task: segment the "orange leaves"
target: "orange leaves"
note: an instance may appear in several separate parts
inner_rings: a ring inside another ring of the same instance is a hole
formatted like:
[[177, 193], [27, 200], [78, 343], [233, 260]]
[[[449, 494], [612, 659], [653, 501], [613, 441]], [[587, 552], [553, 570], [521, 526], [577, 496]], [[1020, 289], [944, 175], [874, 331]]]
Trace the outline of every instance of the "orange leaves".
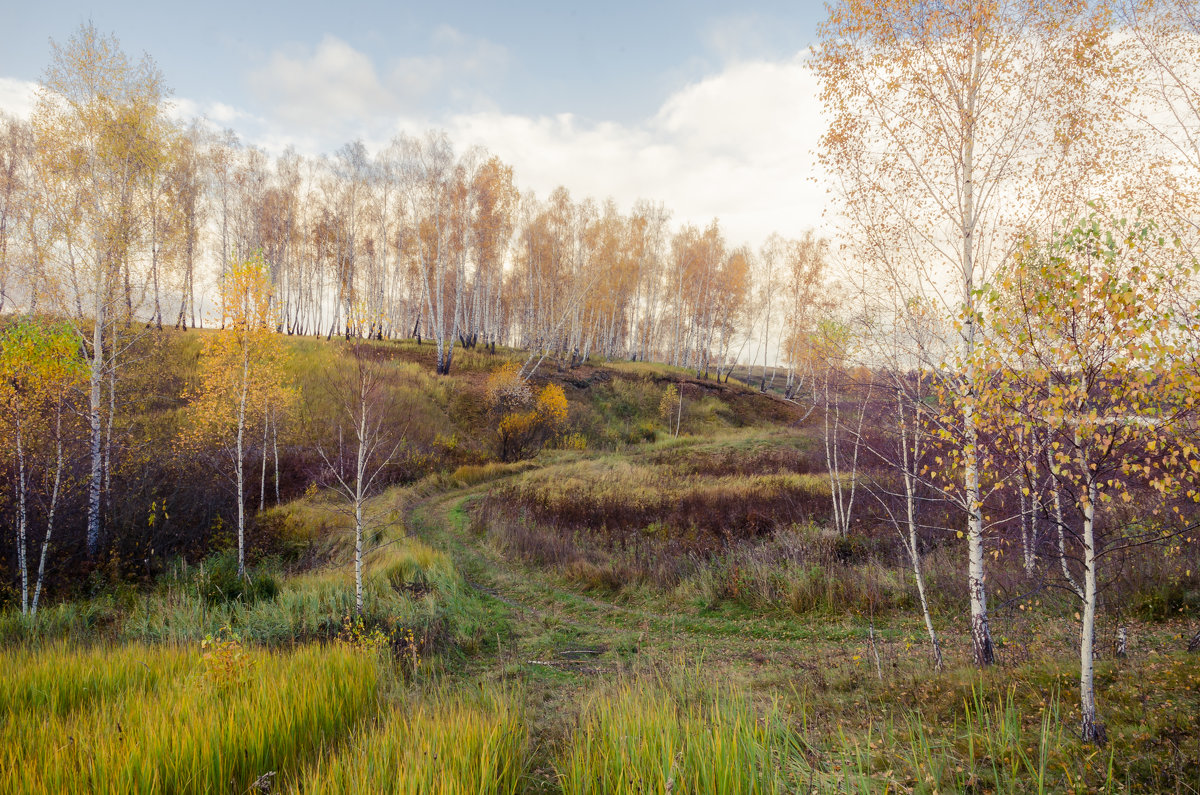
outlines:
[[563, 388], [556, 384], [548, 384], [539, 393], [531, 408], [523, 409], [531, 401], [531, 391], [515, 363], [507, 363], [492, 373], [488, 380], [487, 395], [493, 411], [502, 415], [497, 425], [497, 437], [500, 447], [500, 455], [505, 460], [514, 460], [536, 452], [549, 439], [560, 434], [568, 415], [568, 402]]
[[526, 435], [533, 429], [538, 420], [537, 412], [520, 412], [506, 415], [501, 420], [498, 426], [497, 432], [502, 437], [508, 438]]

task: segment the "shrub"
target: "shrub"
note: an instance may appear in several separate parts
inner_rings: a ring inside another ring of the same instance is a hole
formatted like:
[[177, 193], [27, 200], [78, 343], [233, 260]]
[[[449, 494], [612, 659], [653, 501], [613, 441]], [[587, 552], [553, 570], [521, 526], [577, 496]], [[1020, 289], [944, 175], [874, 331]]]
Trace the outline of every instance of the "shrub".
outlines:
[[536, 453], [549, 440], [559, 433], [568, 415], [568, 405], [564, 390], [558, 384], [547, 384], [539, 394], [533, 408], [527, 411], [512, 411], [501, 418], [497, 427], [499, 454], [503, 461], [513, 461]]
[[486, 392], [487, 401], [492, 410], [500, 414], [510, 412], [526, 405], [532, 397], [532, 392], [526, 380], [521, 377], [519, 365], [513, 360], [503, 364], [492, 372], [487, 379]]
[[1184, 615], [1194, 615], [1200, 612], [1200, 590], [1188, 590], [1185, 583], [1177, 582], [1161, 582], [1137, 593], [1134, 598], [1134, 609], [1136, 614], [1145, 620], [1162, 621]]

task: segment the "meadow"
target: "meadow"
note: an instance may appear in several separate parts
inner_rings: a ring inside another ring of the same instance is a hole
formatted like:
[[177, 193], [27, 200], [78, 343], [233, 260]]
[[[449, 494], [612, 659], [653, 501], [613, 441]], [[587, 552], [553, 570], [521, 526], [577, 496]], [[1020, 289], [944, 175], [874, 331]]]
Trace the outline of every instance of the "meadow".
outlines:
[[[1098, 691], [1109, 743], [1097, 748], [1078, 739], [1077, 623], [1070, 597], [999, 567], [993, 590], [998, 664], [982, 672], [972, 665], [961, 556], [952, 533], [931, 536], [923, 558], [946, 667], [935, 672], [912, 578], [895, 530], [867, 507], [847, 537], [826, 524], [831, 494], [815, 425], [778, 421], [788, 406], [736, 383], [705, 386], [676, 437], [657, 414], [663, 388], [691, 377], [662, 367], [599, 364], [545, 374], [570, 397], [570, 428], [589, 440], [583, 450], [548, 447], [530, 460], [495, 461], [486, 415], [457, 412], [452, 388], [431, 382], [405, 361], [419, 350], [400, 347], [394, 384], [420, 392], [427, 407], [463, 423], [459, 440], [430, 443], [413, 470], [370, 500], [363, 614], [354, 611], [352, 518], [333, 491], [312, 488], [257, 515], [249, 578], [242, 579], [217, 534], [204, 555], [178, 555], [152, 572], [93, 586], [60, 587], [34, 618], [7, 607], [0, 615], [0, 792], [780, 793], [785, 792], [1190, 792], [1200, 787], [1200, 657], [1183, 649], [1193, 627], [1196, 581], [1174, 570], [1179, 555], [1148, 547], [1111, 582], [1099, 623]], [[459, 394], [482, 394], [487, 374], [502, 355], [478, 354], [480, 362], [456, 375]], [[1116, 653], [1120, 628], [1128, 638], [1124, 657]]]
[[[715, 14], [704, 8], [633, 18], [606, 4], [601, 20], [505, 6], [509, 26], [415, 18], [400, 41], [381, 23], [364, 38], [325, 30], [284, 44], [258, 24], [254, 58], [237, 62], [262, 107], [250, 114], [220, 88], [222, 69], [173, 90], [149, 53], [135, 59], [90, 20], [51, 44], [36, 87], [30, 62], [2, 89], [0, 157], [0, 793], [488, 793], [554, 795], [838, 793], [1200, 793], [1200, 102], [1200, 20], [1194, 0], [939, 2], [828, 0], [822, 14]], [[631, 126], [578, 110], [591, 78], [621, 67], [662, 103]], [[515, 167], [536, 158], [538, 179], [574, 170], [556, 139], [583, 145], [611, 199], [525, 183]], [[483, 147], [490, 124], [514, 125], [514, 97], [535, 122], [513, 165]], [[223, 31], [221, 24], [138, 30], [184, 59], [182, 39]], [[556, 42], [576, 52], [547, 72], [526, 61]], [[415, 117], [451, 119], [450, 130], [416, 134]], [[547, 36], [560, 16], [588, 29]], [[542, 113], [533, 106], [561, 93], [569, 105]], [[416, 59], [395, 53], [429, 38]]]

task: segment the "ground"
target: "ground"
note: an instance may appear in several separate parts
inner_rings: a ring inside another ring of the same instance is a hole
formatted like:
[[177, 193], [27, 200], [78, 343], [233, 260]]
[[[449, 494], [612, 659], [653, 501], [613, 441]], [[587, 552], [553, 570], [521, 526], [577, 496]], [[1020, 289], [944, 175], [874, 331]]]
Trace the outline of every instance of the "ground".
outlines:
[[[718, 387], [669, 369], [617, 364], [545, 374], [571, 391], [572, 406], [587, 423], [610, 415], [605, 444], [581, 450], [546, 450], [529, 462], [463, 464], [390, 489], [372, 500], [365, 616], [354, 618], [347, 517], [333, 495], [318, 491], [263, 514], [259, 524], [276, 542], [249, 583], [230, 582], [221, 555], [173, 569], [152, 585], [55, 603], [35, 622], [1, 615], [0, 791], [296, 792], [713, 793], [798, 792], [1200, 792], [1200, 656], [1183, 650], [1194, 627], [1188, 615], [1152, 621], [1131, 610], [1110, 609], [1101, 624], [1098, 697], [1110, 742], [1099, 748], [1078, 742], [1077, 632], [1069, 603], [1052, 592], [997, 585], [992, 623], [1000, 664], [982, 673], [972, 666], [957, 552], [951, 542], [931, 549], [931, 580], [938, 583], [933, 615], [947, 661], [935, 672], [910, 577], [877, 534], [839, 540], [823, 525], [820, 454], [812, 429], [796, 428], [787, 405], [734, 384]], [[666, 382], [680, 383], [691, 397], [689, 425], [678, 440], [654, 424], [658, 395]], [[1113, 654], [1117, 624], [1128, 628], [1128, 656]], [[482, 359], [463, 376], [478, 390], [487, 368]], [[721, 522], [735, 523], [746, 535], [723, 533]]]

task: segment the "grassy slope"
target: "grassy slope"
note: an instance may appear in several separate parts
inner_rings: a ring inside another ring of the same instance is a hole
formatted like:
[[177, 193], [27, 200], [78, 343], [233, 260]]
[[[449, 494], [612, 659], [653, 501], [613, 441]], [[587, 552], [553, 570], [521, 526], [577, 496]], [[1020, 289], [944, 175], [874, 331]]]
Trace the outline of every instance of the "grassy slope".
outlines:
[[[729, 603], [712, 607], [669, 594], [624, 592], [618, 599], [584, 591], [568, 580], [506, 559], [470, 528], [467, 510], [480, 491], [468, 490], [434, 497], [416, 507], [413, 517], [421, 537], [450, 552], [469, 580], [510, 612], [515, 632], [495, 661], [476, 661], [463, 672], [486, 681], [520, 681], [537, 707], [533, 714], [535, 736], [550, 750], [569, 746], [580, 703], [617, 681], [653, 679], [660, 670], [693, 669], [699, 681], [718, 682], [752, 693], [762, 708], [779, 703], [797, 724], [807, 726], [807, 741], [820, 749], [815, 771], [831, 787], [848, 767], [870, 772], [871, 792], [889, 782], [903, 790], [923, 787], [919, 777], [938, 765], [940, 786], [963, 787], [973, 774], [990, 790], [1013, 778], [1014, 791], [1025, 791], [1030, 773], [1021, 760], [1018, 774], [1010, 776], [992, 769], [994, 749], [968, 748], [968, 720], [1009, 726], [1008, 741], [1021, 743], [1021, 753], [1052, 736], [1054, 749], [1043, 754], [1049, 791], [1092, 789], [1107, 779], [1110, 760], [1115, 781], [1128, 782], [1134, 791], [1151, 791], [1172, 781], [1197, 783], [1200, 734], [1193, 718], [1200, 708], [1200, 661], [1179, 651], [1179, 625], [1138, 625], [1139, 647], [1128, 660], [1101, 662], [1101, 701], [1112, 739], [1111, 758], [1080, 747], [1072, 735], [1077, 717], [1073, 626], [1044, 618], [997, 622], [1007, 639], [1009, 663], [982, 676], [970, 669], [967, 627], [940, 615], [943, 642], [950, 652], [948, 671], [933, 675], [916, 615], [892, 614], [875, 621], [852, 615], [799, 619], [780, 610], [757, 615]], [[998, 743], [1002, 738], [978, 729], [974, 740]], [[1058, 717], [1043, 733], [1040, 722], [1050, 710]], [[874, 652], [878, 651], [882, 678], [875, 671]]]
[[[271, 769], [297, 791], [666, 792], [757, 792], [779, 787], [840, 791], [1031, 791], [1094, 791], [1110, 781], [1130, 791], [1200, 791], [1200, 660], [1179, 651], [1182, 623], [1134, 624], [1130, 658], [1100, 662], [1100, 698], [1112, 745], [1098, 753], [1075, 742], [1074, 625], [1051, 610], [999, 610], [995, 622], [1004, 664], [982, 676], [969, 668], [964, 620], [946, 609], [936, 615], [949, 661], [945, 673], [931, 673], [921, 623], [911, 609], [791, 611], [786, 604], [748, 605], [688, 576], [671, 588], [643, 582], [620, 587], [561, 566], [532, 564], [479, 524], [475, 513], [492, 495], [525, 483], [589, 482], [600, 470], [667, 471], [673, 479], [709, 472], [756, 474], [796, 460], [814, 441], [802, 431], [780, 429], [792, 412], [777, 402], [733, 385], [724, 388], [650, 365], [617, 364], [544, 374], [567, 387], [574, 418], [596, 450], [546, 453], [530, 466], [469, 465], [378, 497], [374, 508], [383, 528], [367, 564], [376, 620], [392, 637], [379, 642], [351, 633], [299, 672], [320, 685], [325, 656], [347, 647], [370, 655], [373, 644], [393, 647], [400, 661], [383, 664], [377, 701], [316, 737], [284, 725], [285, 751], [239, 768], [196, 757], [206, 776], [244, 785]], [[112, 599], [111, 616], [73, 629], [79, 639], [163, 639], [185, 644], [180, 652], [126, 651], [156, 673], [143, 678], [113, 654], [113, 675], [82, 695], [72, 691], [50, 699], [64, 731], [100, 731], [93, 723], [145, 694], [178, 710], [219, 697], [204, 689], [198, 639], [228, 623], [250, 641], [291, 644], [338, 634], [349, 602], [347, 523], [322, 497], [290, 504], [272, 520], [300, 537], [308, 569], [284, 573], [279, 596], [251, 605], [212, 608], [182, 586]], [[42, 651], [4, 651], [6, 670], [29, 671], [44, 684], [1, 691], [10, 748], [51, 743], [34, 725], [43, 718], [20, 701], [67, 678], [55, 661], [75, 653], [51, 646]], [[482, 434], [486, 421], [452, 396], [480, 391], [491, 357], [469, 353], [452, 389], [411, 375], [431, 414]], [[667, 380], [683, 381], [693, 438], [638, 444], [654, 427], [658, 395]], [[50, 777], [22, 774], [12, 791], [45, 791]], [[707, 758], [750, 773], [727, 782], [704, 765]], [[245, 742], [216, 728], [197, 745]], [[279, 663], [264, 659], [250, 676], [293, 664], [287, 651]], [[93, 779], [57, 780], [58, 790], [86, 789]], [[302, 341], [305, 358], [327, 356], [321, 346]], [[399, 358], [416, 360], [428, 352], [401, 345]], [[409, 628], [428, 634], [420, 644], [404, 639]], [[150, 761], [150, 780], [173, 781]], [[61, 772], [62, 765], [50, 758], [44, 768]], [[314, 712], [310, 724], [331, 720]]]

